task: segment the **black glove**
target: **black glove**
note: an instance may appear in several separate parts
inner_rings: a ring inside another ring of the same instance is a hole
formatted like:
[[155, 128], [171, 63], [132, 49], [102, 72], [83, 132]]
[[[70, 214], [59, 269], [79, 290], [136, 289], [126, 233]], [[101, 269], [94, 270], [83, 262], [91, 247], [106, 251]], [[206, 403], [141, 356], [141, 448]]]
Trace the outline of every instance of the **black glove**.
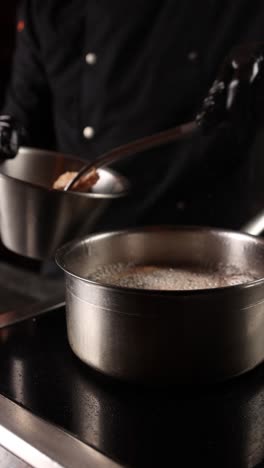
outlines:
[[197, 122], [205, 128], [211, 128], [217, 124], [226, 121], [235, 122], [244, 121], [244, 125], [250, 119], [263, 119], [264, 115], [263, 96], [264, 98], [264, 43], [256, 43], [237, 47], [232, 50], [228, 57], [224, 60], [219, 73], [203, 103], [202, 108], [196, 117]]
[[25, 131], [21, 125], [12, 117], [8, 115], [0, 115], [0, 159], [13, 158], [17, 154], [19, 147], [25, 139]]

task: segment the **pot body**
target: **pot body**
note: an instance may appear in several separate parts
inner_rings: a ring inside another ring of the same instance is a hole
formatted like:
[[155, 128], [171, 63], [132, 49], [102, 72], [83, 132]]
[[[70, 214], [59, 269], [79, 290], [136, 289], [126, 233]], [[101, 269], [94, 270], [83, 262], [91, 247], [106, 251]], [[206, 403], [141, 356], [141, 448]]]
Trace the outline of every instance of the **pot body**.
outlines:
[[[126, 380], [146, 382], [167, 381], [188, 382], [209, 382], [223, 380], [242, 373], [264, 360], [264, 241], [244, 234], [199, 228], [148, 228], [137, 231], [130, 231], [91, 236], [81, 241], [64, 246], [57, 254], [57, 262], [66, 272], [67, 325], [69, 342], [76, 355], [87, 364], [108, 375]], [[84, 279], [99, 265], [130, 261], [140, 264], [192, 265], [210, 268], [217, 265], [236, 266], [242, 272], [253, 271], [260, 279], [246, 284], [222, 288], [192, 291], [159, 291], [130, 289], [107, 286]]]
[[84, 165], [83, 161], [59, 153], [29, 148], [21, 148], [17, 156], [11, 160], [7, 160], [0, 164], [0, 221], [1, 237], [4, 245], [13, 252], [28, 257], [45, 260], [53, 257], [57, 248], [68, 241], [90, 232], [109, 206], [113, 202], [126, 194], [128, 186], [124, 178], [112, 171], [105, 169], [99, 170], [100, 179], [89, 193], [68, 192], [52, 190], [52, 185], [58, 176], [66, 171], [77, 171]]

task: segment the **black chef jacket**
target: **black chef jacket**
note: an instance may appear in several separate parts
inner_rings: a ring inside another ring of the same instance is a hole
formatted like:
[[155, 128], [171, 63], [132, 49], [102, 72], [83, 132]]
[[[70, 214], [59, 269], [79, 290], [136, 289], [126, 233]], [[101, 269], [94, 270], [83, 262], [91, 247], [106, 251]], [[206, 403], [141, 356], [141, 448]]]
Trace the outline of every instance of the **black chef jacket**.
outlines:
[[[29, 0], [22, 2], [18, 15], [17, 47], [14, 58], [13, 72], [3, 112], [17, 117], [27, 129], [32, 146], [46, 147], [92, 159], [104, 151], [134, 139], [192, 119], [215, 76], [220, 62], [235, 44], [256, 40], [264, 40], [264, 0], [132, 0]], [[252, 156], [252, 140], [245, 138], [246, 132], [242, 127], [241, 138], [233, 138], [229, 130], [223, 129], [206, 138], [197, 137], [185, 143], [174, 145], [138, 156], [126, 163], [118, 165], [119, 170], [130, 178], [134, 195], [120, 206], [111, 219], [117, 218], [123, 224], [154, 222], [194, 222], [210, 224], [221, 224], [220, 211], [230, 212], [231, 219], [240, 211], [246, 213], [243, 201], [249, 200], [248, 193], [243, 196], [237, 188], [249, 183], [245, 179], [250, 171], [245, 166], [245, 160]], [[235, 209], [230, 210], [231, 203], [226, 203], [231, 195]]]

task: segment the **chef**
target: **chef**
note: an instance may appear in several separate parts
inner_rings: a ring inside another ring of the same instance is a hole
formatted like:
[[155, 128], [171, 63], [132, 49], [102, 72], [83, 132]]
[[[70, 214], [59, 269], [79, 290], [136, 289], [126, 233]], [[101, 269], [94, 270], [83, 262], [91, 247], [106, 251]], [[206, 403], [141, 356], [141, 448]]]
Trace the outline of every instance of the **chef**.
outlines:
[[[11, 77], [0, 122], [1, 155], [10, 156], [16, 143], [13, 133], [14, 128], [19, 130], [21, 144], [50, 149], [73, 154], [92, 160], [105, 151], [122, 144], [191, 120], [197, 115], [206, 131], [180, 144], [175, 144], [134, 157], [114, 166], [131, 180], [132, 194], [105, 222], [104, 227], [116, 227], [152, 223], [201, 223], [222, 225], [221, 213], [225, 212], [224, 223], [240, 223], [243, 216], [253, 210], [248, 208], [248, 193], [241, 196], [241, 187], [247, 183], [253, 158], [252, 147], [256, 148], [256, 134], [255, 105], [250, 102], [248, 90], [259, 74], [262, 64], [262, 49], [254, 43], [264, 41], [264, 5], [262, 1], [236, 0], [205, 0], [201, 2], [194, 0], [137, 0], [126, 2], [119, 0], [63, 0], [27, 0], [21, 2], [17, 20], [17, 40]], [[237, 44], [251, 44], [244, 57]], [[224, 76], [216, 79], [219, 86], [212, 86], [221, 69]], [[235, 211], [226, 200], [231, 195]]]

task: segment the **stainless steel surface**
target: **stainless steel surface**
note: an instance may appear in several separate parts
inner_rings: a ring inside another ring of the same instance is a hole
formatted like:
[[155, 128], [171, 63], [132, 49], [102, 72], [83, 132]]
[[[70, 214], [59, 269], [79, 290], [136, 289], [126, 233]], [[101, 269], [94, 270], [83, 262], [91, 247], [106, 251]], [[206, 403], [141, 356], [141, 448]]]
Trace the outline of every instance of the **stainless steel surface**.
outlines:
[[242, 231], [245, 233], [256, 236], [261, 234], [264, 230], [264, 211], [262, 212], [257, 214], [255, 217], [242, 227]]
[[[264, 240], [241, 233], [203, 228], [165, 228], [160, 227], [90, 236], [78, 242], [73, 242], [61, 248], [57, 254], [57, 262], [66, 273], [66, 297], [68, 338], [73, 351], [84, 362], [104, 373], [118, 378], [151, 382], [175, 380], [181, 382], [218, 381], [234, 376], [254, 367], [264, 359]], [[128, 289], [106, 286], [85, 280], [86, 276], [100, 265], [130, 261], [141, 264], [155, 264], [197, 266], [209, 268], [220, 266], [237, 266], [242, 272], [255, 271], [260, 279], [247, 284], [210, 290], [176, 291], [159, 291]]]
[[65, 242], [85, 233], [90, 232], [96, 222], [100, 218], [111, 202], [125, 195], [127, 191], [127, 183], [122, 177], [109, 170], [99, 170], [100, 179], [90, 193], [63, 192], [51, 189], [53, 182], [59, 175], [68, 170], [78, 171], [83, 165], [83, 161], [62, 154], [27, 148], [21, 148], [17, 156], [0, 164], [0, 230], [3, 243], [7, 248], [16, 253], [29, 257], [40, 259], [46, 259], [53, 256], [57, 248]]
[[96, 159], [96, 161], [89, 163], [79, 170], [79, 172], [67, 184], [64, 189], [66, 191], [70, 190], [78, 179], [87, 172], [88, 172], [93, 168], [97, 168], [109, 165], [119, 160], [153, 148], [161, 146], [180, 139], [188, 137], [191, 134], [198, 130], [197, 122], [193, 121], [182, 125], [142, 138], [116, 148], [105, 153]]
[[51, 310], [55, 310], [65, 304], [65, 290], [63, 278], [60, 276], [51, 276], [28, 271], [24, 269], [13, 266], [0, 261], [0, 328], [5, 327], [32, 317], [38, 316]]
[[0, 444], [5, 448], [35, 468], [105, 468], [120, 468], [121, 466], [72, 436], [64, 431], [34, 415], [28, 411], [1, 395], [0, 396]]
[[32, 464], [31, 466], [25, 462], [16, 457], [16, 456], [2, 447], [0, 445], [0, 467], [3, 468], [32, 468]]

